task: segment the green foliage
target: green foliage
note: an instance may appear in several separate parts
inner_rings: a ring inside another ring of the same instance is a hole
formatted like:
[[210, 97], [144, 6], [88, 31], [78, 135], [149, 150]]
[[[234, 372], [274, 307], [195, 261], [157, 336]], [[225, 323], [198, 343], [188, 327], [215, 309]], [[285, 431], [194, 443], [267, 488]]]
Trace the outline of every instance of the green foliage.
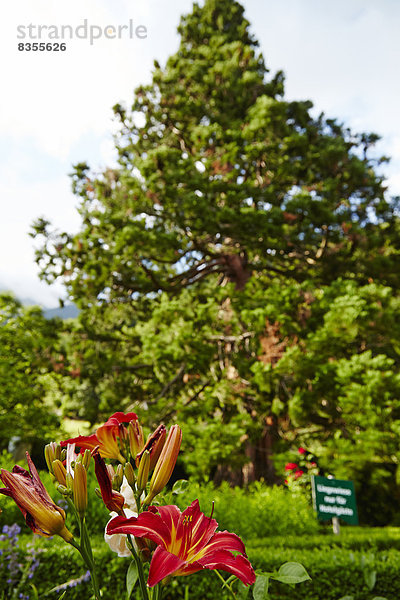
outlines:
[[[400, 304], [390, 288], [375, 284], [360, 286], [354, 282], [339, 280], [329, 287], [319, 289], [310, 302], [306, 329], [301, 340], [286, 350], [273, 372], [256, 364], [255, 376], [260, 386], [267, 377], [277, 385], [280, 378], [284, 378], [286, 391], [279, 397], [287, 408], [293, 424], [303, 429], [302, 442], [319, 457], [318, 466], [337, 477], [354, 479], [359, 502], [361, 520], [378, 524], [388, 523], [396, 512], [399, 498], [396, 483], [397, 456], [400, 451], [399, 439], [400, 399], [399, 354], [396, 341], [400, 334], [399, 326]], [[385, 514], [380, 508], [385, 503]]]
[[[0, 507], [2, 512], [0, 512], [0, 528], [4, 525], [11, 525], [15, 523], [19, 525], [22, 529], [25, 523], [21, 513], [16, 504], [10, 497], [1, 494], [0, 499]], [[11, 471], [15, 463], [13, 456], [3, 449], [0, 456], [1, 464], [0, 462], [1, 468], [6, 470]]]
[[59, 423], [54, 400], [50, 393], [52, 363], [58, 344], [57, 332], [58, 324], [56, 320], [46, 320], [38, 307], [25, 308], [11, 295], [2, 292], [0, 299], [0, 450], [6, 449], [11, 438], [22, 440], [27, 444], [51, 434]]
[[283, 537], [275, 534], [264, 538], [260, 537], [251, 539], [251, 546], [254, 548], [272, 547], [283, 550], [285, 549], [289, 550], [299, 548], [306, 551], [314, 548], [318, 548], [322, 551], [337, 550], [359, 551], [363, 556], [370, 556], [373, 552], [378, 551], [383, 553], [392, 549], [400, 551], [400, 529], [392, 527], [380, 528], [372, 528], [348, 526], [342, 525], [340, 535], [333, 534], [331, 524], [327, 524], [319, 528], [320, 533], [312, 534], [307, 534], [300, 537], [295, 534], [288, 534]]
[[234, 532], [245, 539], [261, 538], [273, 535], [300, 535], [318, 531], [318, 525], [313, 512], [306, 499], [301, 496], [294, 497], [285, 489], [281, 487], [270, 487], [260, 482], [255, 482], [247, 490], [237, 487], [232, 489], [226, 482], [217, 488], [210, 483], [206, 484], [197, 484], [191, 483], [181, 494], [166, 498], [167, 501], [176, 504], [182, 509], [186, 508], [195, 497], [199, 499], [201, 510], [206, 514], [211, 512], [214, 502], [214, 516], [219, 524], [219, 528]]

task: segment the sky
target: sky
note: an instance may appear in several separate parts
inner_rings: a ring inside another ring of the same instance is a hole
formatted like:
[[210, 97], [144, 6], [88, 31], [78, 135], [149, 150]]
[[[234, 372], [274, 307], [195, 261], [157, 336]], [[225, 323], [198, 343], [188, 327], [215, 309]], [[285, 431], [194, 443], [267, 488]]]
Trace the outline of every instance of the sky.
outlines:
[[[72, 194], [68, 175], [76, 162], [85, 161], [98, 171], [114, 162], [113, 135], [117, 128], [111, 108], [118, 102], [129, 104], [138, 85], [149, 82], [154, 59], [164, 64], [169, 55], [176, 51], [179, 40], [176, 30], [181, 15], [191, 11], [192, 0], [174, 0], [173, 4], [160, 0], [19, 0], [16, 2], [3, 2], [0, 9], [2, 28], [0, 47], [2, 54], [0, 108], [0, 288], [12, 289], [21, 299], [28, 297], [47, 307], [56, 306], [63, 291], [62, 285], [49, 286], [39, 280], [34, 258], [34, 241], [28, 235], [32, 222], [40, 216], [48, 218], [56, 228], [72, 232], [79, 229], [79, 216], [76, 210], [77, 200]], [[343, 122], [355, 131], [374, 131], [382, 137], [376, 153], [392, 156], [391, 163], [384, 169], [391, 195], [400, 194], [400, 79], [397, 74], [400, 61], [400, 0], [384, 0], [242, 0], [245, 12], [271, 74], [281, 69], [286, 73], [286, 99], [309, 99], [313, 101], [315, 114], [322, 112]], [[31, 52], [18, 50], [18, 43], [41, 41], [28, 38], [30, 23], [32, 35], [38, 35], [38, 26], [42, 25], [43, 42], [57, 42], [45, 36], [56, 31], [49, 26], [84, 26], [85, 20], [89, 31], [107, 28], [109, 38], [89, 39], [65, 39], [66, 51]], [[111, 36], [123, 25], [132, 26], [132, 38], [127, 28], [120, 29], [120, 38]]]

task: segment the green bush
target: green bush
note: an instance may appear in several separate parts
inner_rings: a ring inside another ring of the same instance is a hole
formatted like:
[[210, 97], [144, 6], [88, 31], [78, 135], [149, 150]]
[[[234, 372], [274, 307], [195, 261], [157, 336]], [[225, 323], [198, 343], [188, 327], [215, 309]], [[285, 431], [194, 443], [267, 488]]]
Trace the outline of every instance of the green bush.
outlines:
[[[294, 589], [276, 582], [270, 582], [270, 600], [336, 600], [346, 595], [354, 595], [355, 600], [371, 600], [375, 596], [383, 596], [389, 600], [398, 600], [400, 596], [400, 580], [398, 576], [400, 564], [400, 550], [392, 549], [381, 552], [368, 550], [351, 550], [352, 531], [342, 537], [347, 540], [348, 547], [330, 546], [328, 541], [332, 536], [326, 536], [328, 543], [317, 546], [325, 536], [299, 536], [296, 545], [294, 536], [288, 545], [284, 536], [276, 546], [277, 538], [272, 538], [269, 543], [261, 548], [256, 540], [247, 544], [248, 555], [254, 567], [267, 572], [275, 570], [287, 560], [303, 563], [313, 580], [298, 585]], [[86, 573], [78, 552], [58, 539], [40, 541], [40, 563], [32, 580], [41, 595], [55, 586], [71, 581], [65, 600], [88, 600], [91, 596], [90, 580], [76, 585], [74, 581]], [[117, 558], [98, 537], [98, 543], [93, 544], [95, 557], [104, 594], [104, 600], [112, 600], [124, 596], [125, 576], [130, 560], [126, 558]], [[190, 586], [190, 600], [227, 600], [229, 596], [221, 587], [220, 581], [213, 572], [202, 572], [186, 578], [182, 577], [172, 579], [164, 600], [185, 599], [185, 587]], [[376, 571], [376, 584], [372, 593], [365, 584], [363, 562], [367, 564], [369, 569]], [[354, 545], [358, 546], [363, 539], [367, 540], [370, 532], [355, 531]], [[384, 534], [399, 541], [399, 531], [381, 532], [376, 539], [384, 540]], [[0, 595], [6, 585], [5, 574], [0, 572]], [[60, 592], [54, 592], [48, 596], [49, 600], [58, 599]], [[27, 581], [25, 593], [29, 595], [29, 583]]]
[[[271, 600], [279, 598], [286, 598], [292, 600], [337, 600], [343, 596], [353, 595], [356, 600], [371, 600], [375, 596], [383, 596], [389, 600], [398, 600], [400, 596], [400, 582], [398, 577], [400, 564], [400, 552], [396, 550], [389, 550], [381, 554], [369, 553], [338, 548], [308, 548], [304, 550], [297, 548], [272, 547], [266, 548], [248, 548], [249, 559], [255, 567], [267, 572], [278, 568], [284, 562], [289, 561], [300, 562], [307, 570], [312, 579], [291, 589], [274, 582], [271, 583], [270, 592]], [[364, 577], [366, 570], [363, 562], [367, 562], [369, 571], [376, 570], [376, 584], [372, 593], [366, 583]]]
[[248, 543], [254, 548], [273, 546], [277, 548], [298, 548], [304, 550], [312, 548], [318, 548], [329, 547], [333, 549], [338, 549], [342, 548], [350, 550], [358, 550], [366, 552], [373, 550], [380, 551], [394, 549], [400, 550], [400, 529], [395, 527], [377, 528], [351, 527], [342, 526], [340, 535], [336, 535], [332, 533], [330, 524], [319, 533], [300, 537], [291, 535], [263, 537], [253, 539]]
[[175, 495], [171, 494], [167, 499], [169, 503], [177, 504], [181, 509], [186, 508], [195, 498], [199, 499], [201, 510], [206, 514], [210, 514], [214, 503], [214, 516], [219, 524], [219, 529], [231, 531], [246, 539], [276, 535], [304, 534], [318, 532], [319, 526], [312, 509], [304, 496], [300, 495], [293, 496], [288, 490], [278, 486], [270, 487], [257, 481], [246, 489], [236, 487], [232, 488], [226, 483], [217, 488], [210, 483], [206, 484], [190, 483], [183, 494]]

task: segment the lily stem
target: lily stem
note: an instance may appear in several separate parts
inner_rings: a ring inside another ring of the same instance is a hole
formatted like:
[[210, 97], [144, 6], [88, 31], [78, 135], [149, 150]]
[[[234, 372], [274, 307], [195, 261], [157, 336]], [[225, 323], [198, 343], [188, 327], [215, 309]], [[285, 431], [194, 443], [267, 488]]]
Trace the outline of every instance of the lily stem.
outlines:
[[96, 600], [100, 600], [101, 598], [100, 591], [98, 583], [97, 576], [93, 559], [93, 557], [90, 559], [87, 555], [84, 549], [72, 539], [69, 542], [72, 546], [78, 550], [82, 557], [84, 562], [86, 565], [90, 573], [94, 593]]
[[127, 538], [128, 546], [132, 554], [137, 566], [139, 582], [141, 590], [143, 600], [149, 600], [149, 597], [143, 569], [143, 564], [139, 557], [134, 545], [131, 535], [128, 534]]
[[223, 583], [223, 586], [228, 588], [229, 591], [234, 599], [236, 600], [236, 595], [232, 589], [232, 588], [225, 580], [219, 572], [218, 570], [213, 570]]

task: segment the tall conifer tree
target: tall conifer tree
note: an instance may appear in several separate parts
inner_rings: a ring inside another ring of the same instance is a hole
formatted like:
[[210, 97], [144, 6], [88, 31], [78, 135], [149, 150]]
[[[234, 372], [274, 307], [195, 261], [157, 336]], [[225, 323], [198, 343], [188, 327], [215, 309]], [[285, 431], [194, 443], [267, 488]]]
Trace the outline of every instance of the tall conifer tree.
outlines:
[[[218, 467], [217, 477], [226, 476], [226, 468], [242, 467], [242, 481], [262, 476], [274, 479], [269, 455], [281, 429], [277, 415], [290, 418], [290, 372], [277, 376], [272, 372], [287, 350], [307, 333], [315, 289], [329, 287], [337, 278], [350, 279], [360, 286], [372, 281], [399, 289], [398, 201], [387, 199], [378, 166], [384, 159], [370, 159], [370, 147], [379, 139], [373, 134], [355, 134], [333, 119], [314, 115], [311, 101], [288, 102], [284, 98], [284, 74], [269, 75], [240, 3], [230, 0], [207, 0], [180, 21], [180, 46], [163, 67], [156, 62], [150, 85], [137, 88], [131, 108], [118, 104], [113, 108], [120, 124], [116, 140], [120, 166], [97, 174], [85, 164], [76, 165], [72, 179], [74, 192], [80, 197], [81, 230], [74, 235], [52, 232], [44, 218], [35, 223], [35, 234], [45, 240], [37, 255], [44, 280], [63, 279], [71, 299], [82, 309], [70, 361], [81, 378], [80, 392], [86, 403], [80, 413], [94, 420], [112, 407], [124, 408], [136, 403], [148, 409], [150, 419], [176, 415], [186, 423], [186, 444], [196, 452], [188, 456], [189, 467], [205, 475]], [[323, 418], [315, 405], [307, 408], [309, 419], [334, 430], [339, 420], [335, 410]]]

